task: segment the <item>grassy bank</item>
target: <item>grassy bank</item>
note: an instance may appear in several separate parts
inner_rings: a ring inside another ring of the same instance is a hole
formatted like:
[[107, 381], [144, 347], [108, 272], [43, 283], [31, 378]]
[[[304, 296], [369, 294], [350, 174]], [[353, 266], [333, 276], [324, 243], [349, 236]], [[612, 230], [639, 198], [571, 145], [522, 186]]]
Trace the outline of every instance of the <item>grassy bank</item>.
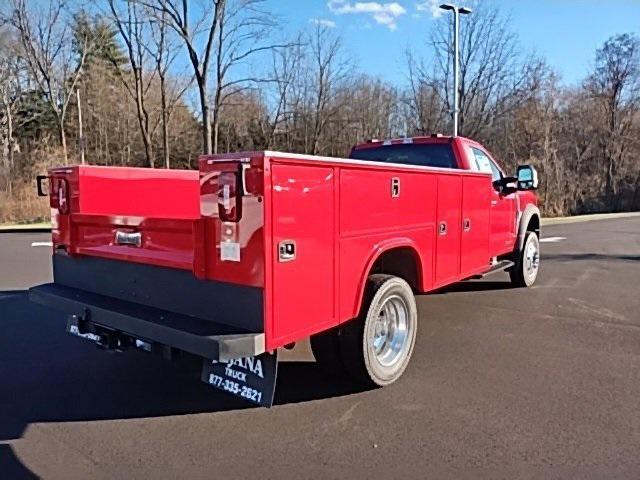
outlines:
[[0, 192], [0, 226], [7, 226], [24, 225], [36, 223], [48, 223], [50, 216], [50, 208], [48, 198], [39, 197], [35, 195], [35, 186], [30, 184], [16, 185], [11, 195], [5, 192]]

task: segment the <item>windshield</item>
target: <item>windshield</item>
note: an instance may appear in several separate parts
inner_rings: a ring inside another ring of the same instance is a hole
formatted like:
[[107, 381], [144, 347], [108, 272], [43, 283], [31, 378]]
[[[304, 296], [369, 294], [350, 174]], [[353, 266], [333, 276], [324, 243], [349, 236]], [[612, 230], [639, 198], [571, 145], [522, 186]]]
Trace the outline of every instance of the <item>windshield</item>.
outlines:
[[350, 158], [354, 159], [383, 162], [445, 168], [457, 168], [456, 160], [452, 148], [451, 144], [439, 143], [433, 143], [431, 144], [400, 144], [358, 149], [351, 152]]

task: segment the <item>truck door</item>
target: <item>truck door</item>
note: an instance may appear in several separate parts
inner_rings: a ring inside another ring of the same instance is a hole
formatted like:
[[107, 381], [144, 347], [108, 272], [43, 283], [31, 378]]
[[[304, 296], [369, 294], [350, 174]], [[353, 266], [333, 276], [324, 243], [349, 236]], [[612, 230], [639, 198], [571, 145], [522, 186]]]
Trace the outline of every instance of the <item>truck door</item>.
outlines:
[[[516, 198], [515, 194], [504, 195], [491, 185], [490, 232], [489, 250], [492, 257], [512, 251], [515, 238], [516, 210]], [[502, 172], [488, 154], [476, 147], [470, 147], [473, 156], [470, 160], [477, 171], [492, 173], [492, 181], [498, 180], [503, 176]]]
[[463, 176], [462, 211], [461, 256], [460, 261], [461, 277], [472, 275], [488, 267], [490, 258], [489, 249], [490, 215], [491, 181], [487, 176], [475, 175]]
[[450, 283], [458, 278], [460, 263], [461, 213], [462, 183], [462, 177], [458, 175], [439, 174], [438, 179], [438, 185], [436, 237], [436, 248], [435, 277], [434, 288]]
[[335, 237], [334, 172], [331, 167], [300, 166], [285, 164], [272, 164], [272, 181], [273, 297], [271, 330], [274, 342], [294, 341], [303, 332], [318, 331], [336, 324], [334, 312], [334, 241]]

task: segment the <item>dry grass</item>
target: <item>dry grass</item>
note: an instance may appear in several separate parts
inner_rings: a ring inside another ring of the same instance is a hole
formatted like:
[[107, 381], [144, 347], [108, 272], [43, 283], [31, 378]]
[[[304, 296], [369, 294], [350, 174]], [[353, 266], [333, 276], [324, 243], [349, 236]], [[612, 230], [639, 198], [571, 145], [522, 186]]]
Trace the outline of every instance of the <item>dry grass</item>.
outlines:
[[32, 184], [26, 184], [14, 186], [14, 192], [10, 195], [4, 192], [0, 192], [0, 224], [20, 224], [42, 222], [47, 222], [50, 218], [50, 209], [48, 199], [37, 196], [35, 182]]
[[63, 164], [60, 153], [55, 149], [43, 149], [25, 154], [17, 154], [16, 159], [16, 167], [12, 174], [13, 182], [11, 194], [6, 187], [8, 182], [6, 176], [0, 176], [0, 224], [27, 224], [50, 221], [50, 210], [48, 198], [38, 197], [35, 178], [39, 174], [45, 174], [49, 168]]

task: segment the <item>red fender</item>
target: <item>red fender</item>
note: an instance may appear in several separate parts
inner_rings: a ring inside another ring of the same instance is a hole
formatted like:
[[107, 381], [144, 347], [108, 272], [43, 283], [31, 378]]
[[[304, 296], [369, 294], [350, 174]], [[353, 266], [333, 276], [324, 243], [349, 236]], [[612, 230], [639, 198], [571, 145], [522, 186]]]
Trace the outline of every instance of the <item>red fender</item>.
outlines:
[[417, 261], [417, 282], [419, 289], [424, 290], [423, 279], [423, 269], [424, 261], [416, 244], [411, 238], [405, 237], [399, 237], [397, 238], [387, 239], [374, 245], [374, 247], [368, 259], [362, 274], [358, 287], [357, 305], [361, 306], [368, 276], [376, 261], [385, 253], [391, 250], [399, 248], [408, 248], [413, 251]]

